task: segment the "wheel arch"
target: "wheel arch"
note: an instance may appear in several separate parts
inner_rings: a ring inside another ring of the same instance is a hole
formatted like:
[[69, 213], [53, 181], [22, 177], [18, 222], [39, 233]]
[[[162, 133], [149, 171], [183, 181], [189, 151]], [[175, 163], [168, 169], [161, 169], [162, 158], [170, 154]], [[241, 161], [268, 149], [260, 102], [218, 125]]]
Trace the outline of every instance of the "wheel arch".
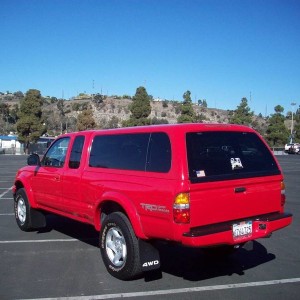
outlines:
[[121, 212], [125, 214], [129, 220], [137, 237], [144, 239], [148, 239], [145, 235], [141, 224], [139, 215], [132, 201], [123, 195], [116, 193], [106, 193], [99, 202], [95, 211], [95, 215], [94, 217], [95, 221], [94, 223], [96, 230], [100, 231], [102, 222], [106, 216], [114, 212]]
[[34, 208], [38, 207], [37, 206], [35, 201], [33, 195], [32, 189], [31, 189], [29, 184], [25, 181], [23, 181], [19, 179], [17, 179], [14, 184], [13, 193], [14, 198], [16, 194], [16, 193], [19, 189], [24, 188], [25, 191], [29, 202], [31, 207]]

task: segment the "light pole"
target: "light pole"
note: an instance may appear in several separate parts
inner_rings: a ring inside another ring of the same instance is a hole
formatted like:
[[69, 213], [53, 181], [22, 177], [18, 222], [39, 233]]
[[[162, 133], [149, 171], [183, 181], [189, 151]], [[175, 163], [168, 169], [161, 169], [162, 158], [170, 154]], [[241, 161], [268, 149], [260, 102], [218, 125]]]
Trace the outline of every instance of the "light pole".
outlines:
[[293, 107], [297, 104], [294, 102], [291, 103], [292, 109], [292, 119], [291, 128], [290, 143], [294, 142], [293, 141]]

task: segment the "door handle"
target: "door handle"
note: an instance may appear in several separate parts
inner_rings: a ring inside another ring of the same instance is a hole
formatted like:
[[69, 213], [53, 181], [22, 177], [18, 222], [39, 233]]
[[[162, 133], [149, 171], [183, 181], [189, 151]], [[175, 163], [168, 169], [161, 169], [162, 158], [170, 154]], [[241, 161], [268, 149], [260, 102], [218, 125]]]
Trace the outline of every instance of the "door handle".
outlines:
[[244, 187], [236, 187], [234, 190], [235, 193], [241, 193], [246, 191], [246, 188]]
[[54, 177], [54, 181], [59, 182], [60, 180], [60, 176], [59, 175], [55, 175]]

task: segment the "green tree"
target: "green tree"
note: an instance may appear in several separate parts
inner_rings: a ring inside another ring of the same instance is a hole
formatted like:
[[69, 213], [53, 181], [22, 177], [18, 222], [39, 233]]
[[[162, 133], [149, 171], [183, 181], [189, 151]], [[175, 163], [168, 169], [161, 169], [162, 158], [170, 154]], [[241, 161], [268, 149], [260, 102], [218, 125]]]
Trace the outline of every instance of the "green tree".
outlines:
[[0, 118], [1, 122], [0, 127], [0, 134], [7, 134], [11, 131], [15, 131], [15, 125], [17, 121], [18, 117], [18, 111], [19, 109], [18, 104], [14, 104], [11, 108], [8, 104], [4, 103], [0, 103]]
[[103, 102], [104, 98], [102, 94], [96, 93], [98, 94], [94, 95], [93, 100], [96, 104], [101, 104]]
[[46, 126], [44, 125], [44, 121], [42, 117], [42, 105], [43, 103], [41, 94], [39, 90], [31, 89], [26, 92], [25, 96], [20, 105], [19, 115], [19, 119], [17, 123], [17, 129], [19, 141], [23, 142], [25, 145], [25, 151], [28, 152], [28, 147], [30, 143], [34, 143], [38, 140], [40, 136], [46, 132]]
[[192, 105], [191, 94], [191, 93], [188, 89], [183, 95], [183, 102], [181, 105], [181, 115], [178, 117], [177, 122], [180, 123], [187, 123], [196, 122], [197, 120], [197, 118]]
[[62, 116], [62, 118], [65, 114], [64, 108], [65, 108], [64, 104], [64, 100], [62, 99], [61, 99], [57, 101], [57, 104], [56, 104], [59, 111], [60, 116]]
[[236, 110], [234, 110], [232, 115], [229, 120], [229, 123], [234, 124], [248, 125], [249, 127], [252, 123], [252, 118], [254, 114], [251, 110], [249, 106], [248, 105], [248, 101], [246, 97], [242, 98], [240, 104], [238, 105]]
[[10, 123], [15, 124], [16, 124], [16, 123], [18, 119], [19, 106], [18, 104], [14, 104], [12, 108], [10, 109], [9, 113], [9, 117]]
[[85, 110], [84, 110], [78, 115], [77, 122], [77, 130], [80, 131], [91, 129], [93, 129], [96, 127], [96, 123], [93, 117], [93, 112], [89, 109]]
[[61, 100], [58, 100], [56, 104], [57, 106], [60, 119], [60, 121], [61, 133], [65, 131], [67, 127], [67, 119], [65, 115], [65, 101], [63, 99], [59, 99]]
[[9, 110], [9, 105], [5, 103], [0, 103], [0, 126], [1, 124], [0, 130], [0, 134], [7, 134], [8, 132], [8, 128]]
[[50, 101], [52, 104], [58, 101], [59, 100], [55, 97], [51, 97], [50, 100]]
[[206, 99], [201, 100], [200, 98], [198, 101], [198, 105], [204, 108], [207, 108], [207, 103]]
[[281, 146], [285, 144], [287, 142], [289, 134], [288, 130], [286, 127], [284, 123], [285, 118], [283, 114], [284, 109], [282, 106], [278, 105], [274, 108], [275, 112], [275, 113], [271, 115], [271, 116], [268, 121], [268, 126], [266, 132], [266, 139], [268, 142], [270, 146]]
[[112, 116], [110, 120], [108, 122], [108, 128], [118, 128], [119, 120], [120, 119], [116, 116]]
[[148, 94], [145, 88], [141, 86], [136, 89], [136, 92], [132, 99], [132, 102], [129, 107], [131, 113], [130, 118], [130, 119], [124, 122], [123, 123], [124, 126], [132, 126], [149, 125], [152, 121], [148, 118], [151, 112], [150, 96]]
[[294, 114], [293, 130], [293, 134], [294, 140], [295, 142], [299, 142], [300, 140], [300, 110], [299, 107], [296, 111], [295, 116]]
[[23, 98], [24, 96], [24, 94], [20, 91], [18, 91], [12, 94], [17, 98]]

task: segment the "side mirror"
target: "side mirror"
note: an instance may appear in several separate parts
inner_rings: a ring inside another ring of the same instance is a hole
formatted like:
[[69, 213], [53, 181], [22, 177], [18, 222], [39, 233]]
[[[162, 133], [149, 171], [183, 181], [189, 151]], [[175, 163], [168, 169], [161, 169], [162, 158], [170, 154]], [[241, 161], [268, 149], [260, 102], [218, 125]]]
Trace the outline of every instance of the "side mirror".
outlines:
[[30, 166], [40, 166], [41, 164], [41, 163], [39, 155], [35, 154], [31, 154], [27, 159], [27, 164]]

